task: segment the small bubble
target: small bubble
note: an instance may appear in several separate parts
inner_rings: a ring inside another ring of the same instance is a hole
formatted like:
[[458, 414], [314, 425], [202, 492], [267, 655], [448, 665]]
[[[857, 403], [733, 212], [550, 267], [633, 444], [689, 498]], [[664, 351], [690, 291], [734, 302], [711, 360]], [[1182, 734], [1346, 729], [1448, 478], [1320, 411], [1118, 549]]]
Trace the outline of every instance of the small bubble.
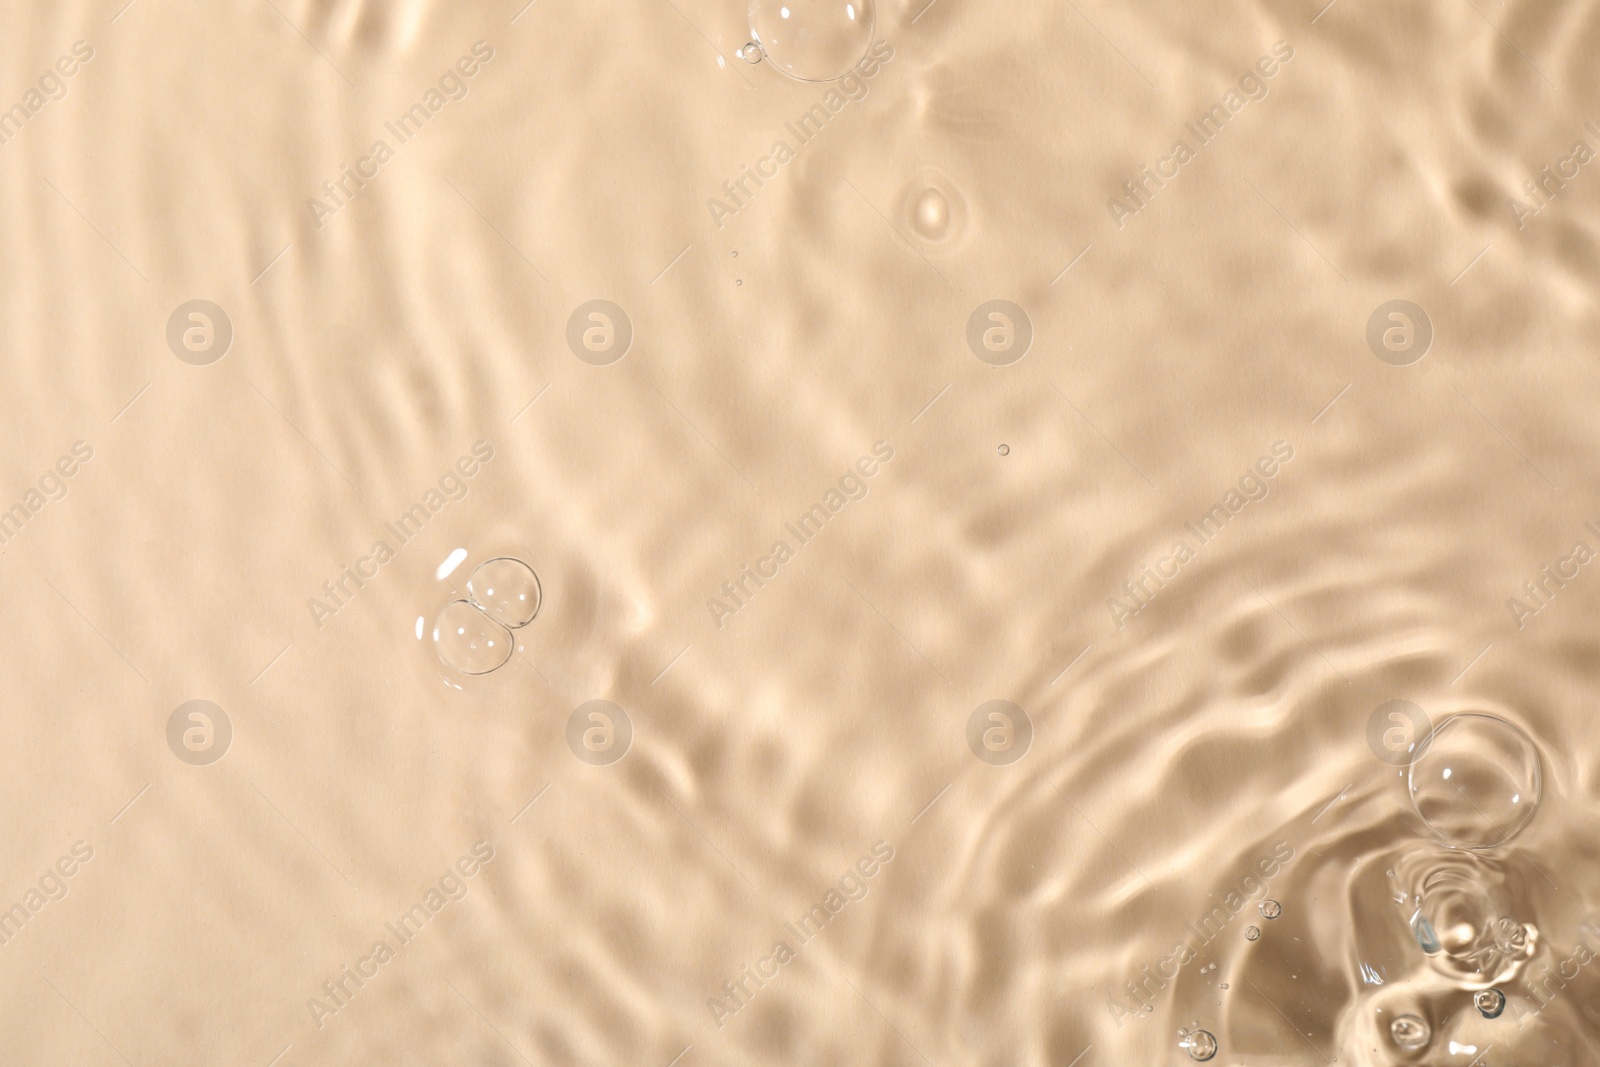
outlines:
[[1482, 1016], [1489, 1019], [1497, 1018], [1503, 1011], [1506, 1001], [1504, 994], [1499, 989], [1489, 988], [1478, 991], [1474, 997], [1474, 1003]]
[[1008, 445], [1003, 443], [999, 445], [997, 450], [1000, 456], [1005, 456], [1010, 454], [1010, 450]]
[[1245, 936], [1247, 940], [1254, 941], [1260, 937], [1261, 933], [1259, 928], [1252, 925], [1245, 930]]
[[1229, 983], [1221, 983], [1218, 988], [1225, 990], [1229, 988]]
[[1419, 1016], [1408, 1014], [1399, 1016], [1392, 1020], [1390, 1027], [1391, 1036], [1396, 1046], [1405, 1051], [1414, 1051], [1424, 1048], [1431, 1038], [1431, 1026]]
[[736, 51], [736, 55], [752, 65], [760, 63], [763, 57], [761, 46], [752, 40]]
[[1261, 913], [1266, 919], [1271, 920], [1278, 918], [1282, 913], [1282, 904], [1276, 900], [1268, 898], [1262, 901], [1259, 905], [1259, 909]]
[[742, 279], [736, 279], [736, 286], [742, 286], [743, 282], [742, 283]]
[[1198, 1029], [1184, 1035], [1179, 1043], [1179, 1047], [1186, 1048], [1190, 1057], [1197, 1061], [1209, 1061], [1215, 1056], [1218, 1050], [1218, 1044], [1214, 1036], [1209, 1031]]

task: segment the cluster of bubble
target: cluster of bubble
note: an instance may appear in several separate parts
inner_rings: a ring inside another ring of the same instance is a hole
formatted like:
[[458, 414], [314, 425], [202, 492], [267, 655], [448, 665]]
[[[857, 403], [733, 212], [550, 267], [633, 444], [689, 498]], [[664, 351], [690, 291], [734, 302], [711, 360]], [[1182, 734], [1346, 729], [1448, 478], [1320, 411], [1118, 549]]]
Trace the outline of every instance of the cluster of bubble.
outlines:
[[[1413, 810], [1446, 850], [1429, 862], [1416, 892], [1398, 894], [1396, 901], [1412, 909], [1409, 922], [1414, 939], [1437, 969], [1463, 983], [1509, 977], [1533, 954], [1537, 939], [1536, 928], [1500, 913], [1502, 904], [1489, 889], [1496, 863], [1487, 853], [1508, 844], [1533, 820], [1542, 796], [1542, 766], [1537, 747], [1525, 731], [1495, 715], [1475, 712], [1452, 715], [1433, 727], [1415, 749], [1406, 772], [1407, 791]], [[1412, 1054], [1429, 1047], [1434, 1030], [1423, 1016], [1407, 1012], [1391, 1019], [1388, 1030], [1395, 1048]], [[1504, 1012], [1508, 1000], [1499, 988], [1478, 988], [1471, 1000], [1481, 1018], [1494, 1020]]]
[[461, 675], [476, 676], [490, 673], [508, 662], [515, 646], [512, 631], [525, 626], [538, 614], [542, 594], [537, 576], [529, 565], [513, 557], [497, 557], [480, 564], [467, 580], [467, 598], [449, 601], [436, 615], [431, 632], [433, 647], [442, 664]]
[[1182, 1028], [1178, 1030], [1179, 1047], [1186, 1050], [1189, 1056], [1196, 1061], [1209, 1061], [1215, 1057], [1219, 1048], [1217, 1040], [1211, 1032], [1199, 1028], [1197, 1021], [1192, 1028]]

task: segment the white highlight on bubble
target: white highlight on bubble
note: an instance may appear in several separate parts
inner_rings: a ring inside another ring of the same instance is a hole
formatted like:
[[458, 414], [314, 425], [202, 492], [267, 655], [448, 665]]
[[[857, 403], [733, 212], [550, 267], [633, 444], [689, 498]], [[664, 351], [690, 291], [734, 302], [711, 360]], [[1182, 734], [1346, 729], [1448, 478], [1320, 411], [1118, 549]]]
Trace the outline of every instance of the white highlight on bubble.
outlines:
[[454, 571], [466, 558], [468, 553], [466, 549], [458, 547], [449, 554], [436, 571], [436, 579], [442, 580]]

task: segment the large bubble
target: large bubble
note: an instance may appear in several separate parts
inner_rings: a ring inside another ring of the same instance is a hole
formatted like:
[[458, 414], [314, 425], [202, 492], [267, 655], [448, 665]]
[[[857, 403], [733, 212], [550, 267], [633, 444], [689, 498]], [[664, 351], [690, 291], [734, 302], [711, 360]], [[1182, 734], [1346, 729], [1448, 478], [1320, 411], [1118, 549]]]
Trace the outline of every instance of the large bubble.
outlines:
[[872, 42], [874, 19], [874, 0], [751, 0], [749, 7], [750, 32], [770, 62], [787, 75], [805, 81], [830, 81], [843, 77], [863, 58]]
[[448, 667], [464, 675], [481, 675], [490, 673], [506, 663], [512, 654], [514, 641], [509, 631], [467, 600], [454, 600], [444, 606], [437, 615], [431, 632], [434, 648], [440, 660]]
[[536, 573], [525, 563], [512, 557], [500, 557], [485, 562], [475, 569], [467, 583], [470, 600], [505, 626], [514, 629], [527, 625], [537, 614], [541, 601], [540, 585]]
[[1520, 728], [1496, 716], [1469, 712], [1445, 719], [1427, 736], [1409, 770], [1409, 791], [1415, 811], [1448, 846], [1465, 849], [1488, 849], [1508, 843], [1529, 823], [1538, 808], [1542, 787], [1541, 761], [1535, 744]]

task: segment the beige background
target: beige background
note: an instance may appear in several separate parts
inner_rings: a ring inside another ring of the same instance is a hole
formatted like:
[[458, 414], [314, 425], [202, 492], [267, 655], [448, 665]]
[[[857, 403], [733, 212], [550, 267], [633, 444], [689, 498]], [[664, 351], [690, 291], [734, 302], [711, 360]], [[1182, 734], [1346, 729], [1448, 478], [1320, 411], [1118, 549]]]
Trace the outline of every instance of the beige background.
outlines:
[[[1582, 989], [1523, 1027], [1479, 1033], [1462, 991], [1433, 981], [1382, 887], [1384, 866], [1438, 851], [1365, 741], [1369, 714], [1392, 697], [1441, 713], [1485, 708], [1521, 724], [1544, 752], [1545, 802], [1515, 852], [1486, 861], [1542, 935], [1541, 965], [1566, 957], [1592, 907], [1594, 612], [1600, 581], [1587, 567], [1520, 629], [1506, 602], [1600, 523], [1595, 477], [1597, 172], [1590, 164], [1521, 229], [1506, 200], [1595, 134], [1598, 10], [1590, 3], [1111, 4], [880, 3], [876, 25], [894, 60], [721, 229], [705, 204], [826, 91], [734, 57], [749, 34], [743, 2], [497, 3], [118, 0], [0, 6], [0, 107], [17, 102], [80, 39], [95, 53], [1, 150], [0, 507], [11, 508], [80, 440], [94, 455], [0, 552], [6, 712], [0, 719], [0, 909], [19, 901], [80, 840], [94, 855], [0, 952], [0, 1046], [13, 1064], [676, 1063], [1099, 1064], [1183, 1062], [1175, 1031], [1199, 1020], [1233, 1064], [1391, 1063], [1364, 963], [1425, 1005], [1440, 1034], [1551, 1064], [1593, 1062]], [[433, 569], [454, 548], [526, 558], [541, 576], [545, 606], [502, 671], [452, 689], [412, 629], [450, 593]], [[1271, 884], [1286, 913], [1251, 944], [1234, 924], [1131, 1022], [1106, 1005], [1282, 840], [1296, 855]], [[481, 439], [496, 456], [347, 606], [317, 627], [306, 604]], [[1106, 204], [1280, 40], [1295, 56], [1194, 160], [1119, 228]], [[494, 857], [397, 957], [319, 1028], [307, 1003], [481, 840]], [[319, 225], [307, 203], [480, 40], [495, 56], [347, 205]], [[881, 440], [895, 457], [723, 627], [705, 604]], [[722, 1026], [707, 1006], [880, 840], [895, 854], [849, 905]], [[1294, 459], [1120, 629], [1107, 604], [1282, 440]], [[571, 709], [601, 697], [627, 709], [634, 744], [610, 767], [581, 763], [564, 740]], [[966, 348], [967, 317], [991, 298], [1017, 302], [1035, 330], [1026, 358], [996, 369]], [[595, 368], [566, 348], [568, 314], [592, 298], [624, 307], [635, 335], [622, 361]], [[1393, 298], [1422, 305], [1435, 335], [1420, 363], [1390, 367], [1366, 348], [1368, 316]], [[167, 717], [192, 698], [225, 708], [234, 738], [220, 762], [191, 767], [166, 747]], [[235, 333], [224, 359], [192, 367], [167, 349], [167, 317], [193, 298], [223, 307]], [[990, 767], [967, 748], [968, 716], [996, 698], [1025, 708], [1035, 733], [1020, 761]], [[933, 174], [964, 208], [963, 222], [930, 241], [910, 211]]]

